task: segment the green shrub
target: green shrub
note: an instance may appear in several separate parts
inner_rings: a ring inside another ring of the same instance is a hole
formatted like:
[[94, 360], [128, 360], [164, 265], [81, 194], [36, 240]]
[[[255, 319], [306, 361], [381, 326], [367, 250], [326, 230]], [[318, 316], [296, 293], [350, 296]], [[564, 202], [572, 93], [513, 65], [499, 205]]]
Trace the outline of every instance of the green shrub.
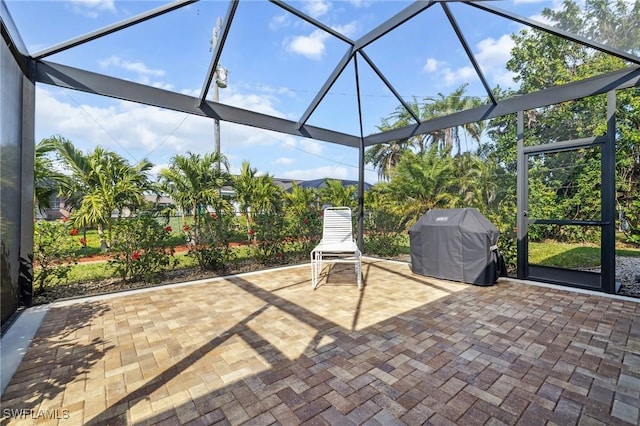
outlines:
[[124, 280], [147, 280], [153, 282], [158, 281], [162, 272], [167, 269], [173, 269], [177, 261], [173, 256], [174, 250], [171, 234], [172, 230], [169, 226], [165, 227], [149, 215], [142, 215], [134, 218], [119, 219], [113, 226], [114, 243], [111, 249], [113, 257], [110, 263]]
[[624, 227], [628, 242], [638, 245], [640, 245], [640, 199], [636, 199], [631, 202], [629, 209], [626, 214], [626, 221]]
[[292, 250], [297, 252], [306, 253], [310, 253], [313, 249], [320, 241], [322, 237], [322, 218], [318, 209], [310, 209], [302, 213], [293, 214], [288, 217], [287, 232], [290, 238]]
[[35, 294], [39, 295], [45, 292], [47, 286], [63, 283], [67, 281], [69, 272], [75, 260], [74, 252], [78, 246], [82, 246], [82, 242], [78, 239], [72, 238], [78, 234], [77, 230], [71, 228], [67, 221], [64, 219], [57, 221], [51, 221], [39, 220], [34, 225], [34, 274], [33, 281], [35, 289]]
[[234, 229], [235, 218], [233, 213], [224, 213], [213, 213], [204, 215], [198, 218], [197, 224], [183, 227], [189, 247], [189, 256], [195, 258], [201, 270], [211, 270], [219, 272], [227, 271], [229, 262], [234, 259], [234, 253], [230, 245], [232, 241], [236, 236]]
[[500, 235], [497, 245], [504, 258], [508, 273], [513, 275], [517, 268], [517, 251], [516, 206], [512, 199], [507, 199], [500, 204], [497, 210], [490, 211], [486, 213], [486, 217], [498, 228]]
[[402, 218], [399, 214], [386, 210], [379, 210], [368, 211], [365, 221], [366, 234], [364, 240], [364, 249], [365, 253], [391, 257], [398, 256], [402, 250], [404, 239], [401, 233], [402, 229]]
[[283, 216], [277, 213], [260, 213], [255, 215], [254, 220], [254, 225], [251, 231], [257, 242], [255, 249], [256, 259], [262, 263], [266, 264], [285, 263], [285, 246], [286, 222]]

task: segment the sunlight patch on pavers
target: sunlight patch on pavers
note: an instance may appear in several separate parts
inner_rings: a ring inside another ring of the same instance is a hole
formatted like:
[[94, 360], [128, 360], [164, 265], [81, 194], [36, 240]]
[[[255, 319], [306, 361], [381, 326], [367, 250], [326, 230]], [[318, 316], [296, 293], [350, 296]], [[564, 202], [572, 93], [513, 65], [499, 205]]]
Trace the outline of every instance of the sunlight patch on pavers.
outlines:
[[[321, 279], [319, 287], [314, 291], [310, 289], [310, 283], [300, 279], [298, 286], [289, 285], [281, 290], [277, 286], [276, 281], [266, 273], [257, 279], [251, 279], [252, 283], [266, 289], [295, 304], [302, 304], [317, 316], [328, 318], [345, 329], [360, 330], [444, 297], [469, 288], [468, 284], [449, 282], [412, 274], [409, 265], [396, 265], [389, 267], [389, 262], [372, 260], [363, 265], [363, 270], [365, 286], [363, 290], [358, 290], [352, 268], [344, 265], [336, 265], [334, 270], [329, 271], [329, 278]], [[301, 279], [311, 273], [301, 268]], [[375, 273], [375, 280], [367, 280], [367, 275]], [[312, 291], [313, 302], [309, 303], [310, 291]]]

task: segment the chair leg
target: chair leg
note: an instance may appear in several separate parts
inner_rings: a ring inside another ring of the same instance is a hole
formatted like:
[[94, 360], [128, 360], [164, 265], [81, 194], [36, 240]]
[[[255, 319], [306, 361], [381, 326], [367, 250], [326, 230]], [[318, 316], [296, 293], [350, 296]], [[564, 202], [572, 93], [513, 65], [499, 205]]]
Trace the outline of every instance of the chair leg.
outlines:
[[312, 285], [312, 289], [316, 290], [317, 284], [317, 279], [316, 270], [317, 266], [315, 260], [314, 252], [311, 252], [310, 257], [311, 265]]
[[355, 269], [356, 267], [357, 280], [358, 288], [362, 290], [362, 271], [361, 258], [358, 254], [356, 264]]

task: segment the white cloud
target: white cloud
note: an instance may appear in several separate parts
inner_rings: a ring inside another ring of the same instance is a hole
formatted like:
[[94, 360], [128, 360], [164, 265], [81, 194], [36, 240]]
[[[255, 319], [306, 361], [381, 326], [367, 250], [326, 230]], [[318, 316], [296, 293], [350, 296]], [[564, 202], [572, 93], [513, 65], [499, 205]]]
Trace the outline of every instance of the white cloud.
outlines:
[[314, 60], [320, 60], [325, 52], [325, 42], [328, 38], [328, 34], [321, 30], [316, 30], [307, 36], [297, 36], [286, 39], [284, 43], [287, 50], [293, 53], [301, 55]]
[[344, 25], [340, 25], [332, 26], [333, 29], [339, 32], [347, 37], [352, 37], [356, 34], [359, 27], [359, 26], [358, 22], [354, 21]]
[[279, 157], [279, 158], [273, 161], [272, 160], [272, 164], [279, 165], [289, 165], [294, 163], [296, 161], [292, 158], [288, 157]]
[[368, 1], [362, 0], [348, 0], [349, 3], [353, 6], [357, 8], [359, 8], [367, 5], [370, 4]]
[[464, 67], [453, 70], [449, 68], [444, 68], [443, 73], [444, 81], [445, 85], [450, 86], [454, 85], [460, 82], [468, 81], [475, 78], [476, 74], [475, 69], [471, 66]]
[[509, 35], [505, 34], [498, 39], [488, 38], [481, 41], [477, 46], [478, 50], [476, 54], [477, 60], [486, 77], [490, 79], [494, 84], [497, 83], [504, 87], [512, 86], [514, 83], [513, 79], [514, 75], [505, 68], [506, 64], [511, 57], [511, 51], [515, 45], [514, 42]]
[[[38, 140], [54, 135], [60, 135], [72, 141], [76, 147], [87, 152], [98, 146], [117, 152], [131, 162], [146, 158], [157, 165], [153, 171], [153, 175], [176, 154], [212, 152], [214, 144], [213, 123], [210, 119], [128, 102], [93, 96], [68, 90], [38, 86], [36, 96], [36, 136]], [[308, 155], [322, 155], [326, 143], [227, 122], [221, 122], [221, 149], [231, 163], [232, 168], [237, 169], [243, 160], [249, 160], [266, 173], [281, 176], [283, 168], [295, 164], [300, 156], [316, 161]], [[239, 107], [279, 116], [284, 114], [275, 107], [276, 98], [269, 95], [239, 93], [229, 89], [220, 92], [229, 99], [222, 99]], [[340, 177], [344, 174], [340, 172], [336, 177]]]
[[152, 69], [142, 62], [136, 61], [136, 62], [126, 60], [117, 56], [111, 56], [98, 62], [103, 69], [114, 68], [130, 72], [136, 74], [133, 80], [139, 83], [167, 90], [174, 90], [174, 85], [163, 81], [159, 81], [152, 79], [155, 77], [163, 77], [167, 73], [162, 69]]
[[160, 164], [155, 164], [151, 169], [149, 172], [149, 173], [154, 181], [161, 169], [167, 168], [169, 167], [169, 163], [164, 163]]
[[288, 13], [283, 13], [285, 14], [275, 16], [271, 18], [269, 22], [269, 26], [270, 30], [275, 31], [281, 28], [285, 28], [289, 26], [291, 21], [290, 18], [291, 15]]
[[282, 134], [283, 140], [282, 138], [281, 142], [284, 146], [288, 148], [293, 149], [297, 146], [297, 139], [292, 136], [288, 135]]
[[433, 72], [437, 70], [440, 63], [436, 59], [432, 58], [428, 58], [423, 68], [424, 71], [429, 73]]
[[70, 2], [72, 10], [75, 12], [91, 18], [95, 18], [99, 16], [101, 12], [116, 12], [115, 1], [113, 0], [67, 0]]
[[232, 106], [278, 117], [284, 117], [283, 113], [277, 110], [275, 106], [276, 98], [270, 95], [258, 94], [246, 94], [237, 92], [232, 89], [221, 91], [220, 98], [222, 103]]
[[499, 39], [487, 38], [481, 41], [477, 45], [476, 57], [481, 67], [492, 68], [502, 67], [511, 58], [511, 51], [515, 45], [510, 36], [505, 34], [500, 37]]
[[[191, 146], [194, 135], [198, 133], [200, 125], [197, 119], [185, 120], [185, 114], [121, 101], [117, 101], [108, 106], [79, 105], [66, 102], [59, 99], [47, 89], [39, 88], [37, 92], [36, 113], [37, 137], [41, 138], [58, 134], [70, 139], [80, 150], [92, 150], [98, 145], [118, 152], [130, 160], [139, 160], [162, 144], [163, 150], [174, 153]], [[171, 134], [179, 125], [180, 134]], [[73, 100], [76, 95], [70, 94]]]
[[315, 18], [320, 17], [324, 15], [329, 11], [331, 7], [331, 3], [325, 0], [308, 0], [304, 2], [304, 8], [307, 13], [311, 16]]
[[115, 67], [123, 69], [137, 73], [141, 75], [154, 76], [164, 76], [166, 71], [159, 69], [152, 69], [147, 67], [144, 63], [140, 62], [134, 62], [125, 60], [117, 56], [112, 56], [103, 60], [99, 61], [99, 65], [103, 68]]
[[299, 144], [301, 149], [309, 153], [317, 155], [321, 154], [323, 151], [323, 145], [320, 143], [314, 140], [306, 139], [301, 139]]
[[[506, 34], [497, 39], [491, 38], [484, 39], [477, 43], [474, 55], [485, 77], [489, 80], [490, 85], [499, 84], [504, 87], [511, 87], [514, 83], [512, 73], [506, 70], [505, 66], [511, 55], [511, 50], [514, 46], [514, 43], [510, 36]], [[470, 65], [465, 66], [458, 68], [452, 68], [446, 61], [439, 61], [434, 58], [428, 58], [423, 69], [425, 72], [437, 72], [438, 77], [442, 80], [445, 85], [451, 86], [477, 79], [475, 69]]]

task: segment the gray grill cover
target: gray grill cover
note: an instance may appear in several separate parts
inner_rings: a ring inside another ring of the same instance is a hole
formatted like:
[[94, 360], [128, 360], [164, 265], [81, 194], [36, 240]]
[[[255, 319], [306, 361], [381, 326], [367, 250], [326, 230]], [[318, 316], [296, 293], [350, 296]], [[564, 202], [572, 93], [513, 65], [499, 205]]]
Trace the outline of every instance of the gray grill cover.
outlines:
[[413, 272], [427, 276], [479, 285], [492, 285], [496, 283], [498, 276], [498, 256], [497, 243], [499, 235], [498, 229], [478, 210], [474, 208], [430, 210], [409, 229], [411, 259]]

